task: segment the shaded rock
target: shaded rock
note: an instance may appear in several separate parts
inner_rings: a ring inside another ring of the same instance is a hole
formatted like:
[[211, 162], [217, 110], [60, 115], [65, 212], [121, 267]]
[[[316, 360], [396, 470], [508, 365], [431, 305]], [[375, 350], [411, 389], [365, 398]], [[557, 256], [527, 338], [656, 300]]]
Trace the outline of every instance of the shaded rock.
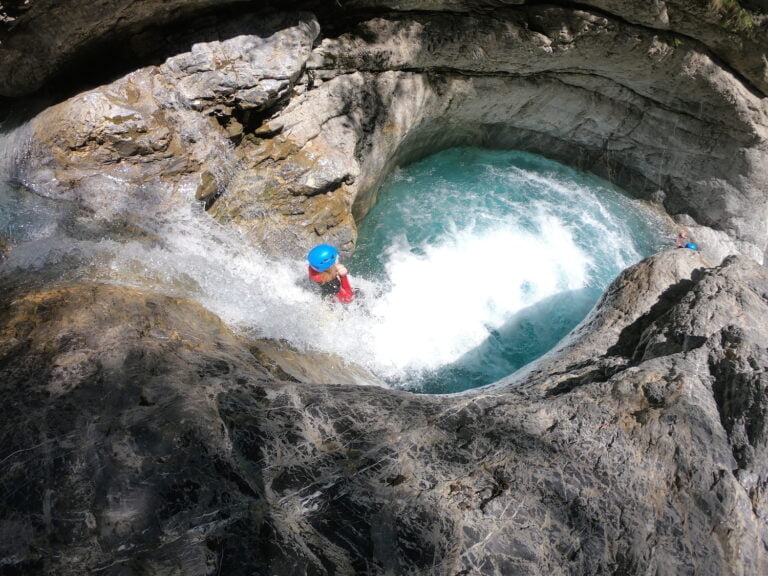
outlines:
[[[9, 96], [24, 95], [38, 89], [53, 78], [74, 59], [100, 63], [98, 51], [104, 50], [103, 43], [113, 48], [113, 58], [120, 54], [137, 56], [146, 53], [147, 47], [134, 40], [138, 30], [166, 26], [171, 23], [185, 20], [197, 12], [202, 12], [222, 3], [209, 0], [158, 2], [129, 2], [110, 0], [96, 5], [89, 2], [53, 2], [46, 0], [33, 0], [25, 3], [27, 8], [2, 30], [4, 48], [0, 57], [0, 93]], [[167, 41], [167, 34], [154, 36], [149, 44]], [[223, 3], [231, 5], [242, 4], [240, 0]]]
[[[135, 61], [149, 53], [156, 44], [163, 46], [181, 30], [190, 28], [190, 19], [197, 13], [210, 14], [215, 6], [224, 16], [232, 6], [238, 14], [249, 4], [238, 0], [221, 3], [207, 0], [184, 1], [102, 2], [97, 9], [89, 3], [76, 0], [53, 2], [35, 0], [19, 6], [18, 2], [4, 3], [8, 23], [4, 30], [4, 48], [0, 68], [5, 73], [0, 79], [0, 93], [7, 96], [26, 94], [38, 88], [53, 77], [59, 69], [72, 60], [95, 61], [101, 46], [114, 46], [124, 58]], [[760, 29], [761, 19], [759, 15], [744, 11], [738, 3], [704, 3], [688, 0], [668, 0], [639, 3], [626, 0], [590, 0], [579, 5], [590, 6], [632, 23], [658, 30], [672, 30], [705, 46], [742, 75], [765, 95], [768, 84], [765, 62], [760, 55], [766, 52], [767, 41]], [[315, 8], [327, 13], [330, 20], [348, 18], [357, 11], [444, 11], [460, 14], [482, 13], [499, 7], [498, 1], [472, 0], [422, 2], [375, 0], [353, 0], [344, 3], [342, 10], [335, 2], [315, 3]], [[752, 0], [742, 5], [759, 10], [763, 0]], [[501, 3], [506, 6], [525, 4], [515, 0]], [[137, 30], [144, 33], [136, 37]]]
[[327, 354], [314, 352], [310, 350], [296, 351], [288, 343], [266, 340], [259, 340], [248, 347], [262, 365], [268, 368], [275, 379], [304, 383], [323, 384], [353, 384], [367, 386], [374, 385], [386, 387], [385, 383], [376, 376], [365, 370], [340, 358], [332, 357]]
[[[747, 259], [733, 257], [717, 268], [701, 268], [698, 254], [673, 249], [628, 269], [599, 304], [592, 338], [576, 338], [568, 349], [540, 361], [519, 383], [451, 397], [420, 396], [373, 386], [314, 384], [280, 346], [243, 342], [197, 304], [132, 289], [97, 285], [65, 286], [3, 300], [0, 340], [0, 379], [7, 417], [2, 422], [2, 557], [5, 565], [20, 573], [80, 574], [85, 572], [256, 573], [529, 573], [764, 573], [768, 563], [766, 442], [764, 375], [768, 297], [763, 270]], [[639, 282], [650, 288], [636, 311], [622, 309]], [[557, 385], [596, 369], [604, 374], [567, 387]], [[312, 373], [333, 368], [334, 361], [315, 358]], [[701, 337], [696, 346], [679, 345], [680, 338]], [[611, 349], [633, 351], [632, 358], [612, 355]]]

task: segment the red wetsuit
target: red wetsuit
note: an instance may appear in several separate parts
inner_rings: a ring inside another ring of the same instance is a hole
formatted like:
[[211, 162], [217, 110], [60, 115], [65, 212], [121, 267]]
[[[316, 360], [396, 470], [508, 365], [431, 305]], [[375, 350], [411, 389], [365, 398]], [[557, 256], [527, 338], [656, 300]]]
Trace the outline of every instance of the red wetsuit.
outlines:
[[310, 266], [308, 266], [308, 274], [311, 279], [319, 284], [321, 292], [323, 296], [334, 295], [339, 302], [346, 303], [352, 302], [354, 298], [354, 293], [348, 278], [348, 276], [336, 276], [330, 281], [323, 282], [323, 273], [315, 270]]

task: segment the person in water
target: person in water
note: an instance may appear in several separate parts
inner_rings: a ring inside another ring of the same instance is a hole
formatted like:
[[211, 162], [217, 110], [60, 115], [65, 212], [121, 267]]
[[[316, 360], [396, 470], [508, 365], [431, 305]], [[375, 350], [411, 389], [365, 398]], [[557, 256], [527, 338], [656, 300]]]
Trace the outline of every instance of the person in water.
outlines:
[[340, 302], [349, 303], [354, 299], [354, 294], [349, 281], [347, 268], [339, 262], [339, 251], [334, 247], [327, 244], [321, 244], [311, 249], [307, 256], [309, 278], [318, 286], [323, 297], [333, 297]]

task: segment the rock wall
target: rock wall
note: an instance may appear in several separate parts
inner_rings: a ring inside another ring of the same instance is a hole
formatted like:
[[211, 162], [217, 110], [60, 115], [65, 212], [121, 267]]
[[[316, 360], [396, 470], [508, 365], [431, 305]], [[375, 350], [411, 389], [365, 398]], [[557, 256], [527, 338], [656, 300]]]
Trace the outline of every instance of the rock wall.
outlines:
[[379, 183], [398, 164], [451, 145], [466, 144], [519, 148], [546, 154], [605, 176], [685, 221], [726, 233], [739, 251], [761, 260], [768, 238], [766, 137], [768, 120], [764, 98], [746, 78], [721, 62], [703, 41], [676, 30], [671, 19], [658, 31], [637, 11], [619, 18], [627, 6], [617, 2], [598, 11], [538, 5], [496, 9], [491, 16], [477, 9], [457, 17], [439, 10], [358, 15], [351, 7], [323, 38], [317, 18], [309, 13], [280, 16], [249, 15], [234, 21], [204, 22], [186, 34], [193, 48], [46, 110], [34, 119], [11, 169], [28, 185], [43, 194], [63, 196], [102, 207], [114, 204], [100, 195], [119, 195], [143, 187], [184, 202], [193, 193], [221, 220], [240, 227], [267, 252], [300, 255], [320, 237], [350, 252], [356, 239], [354, 219], [362, 217], [374, 202]]
[[[749, 223], [743, 215], [764, 204], [766, 113], [764, 102], [751, 94], [738, 80], [694, 46], [679, 43], [679, 38], [648, 32], [596, 14], [553, 7], [539, 7], [485, 16], [469, 16], [458, 21], [448, 16], [410, 16], [401, 20], [375, 19], [361, 23], [355, 31], [334, 40], [325, 40], [314, 52], [308, 66], [321, 77], [354, 70], [381, 73], [382, 80], [395, 71], [409, 71], [398, 87], [373, 87], [374, 94], [360, 97], [364, 101], [392, 93], [401, 96], [387, 103], [383, 126], [374, 128], [371, 170], [362, 170], [372, 179], [380, 172], [381, 158], [410, 157], [408, 137], [422, 143], [417, 153], [426, 153], [444, 144], [439, 140], [430, 146], [434, 133], [447, 132], [481, 144], [529, 149], [563, 159], [606, 176], [643, 197], [662, 203], [670, 214], [689, 213], [697, 222], [729, 232], [733, 237], [757, 245], [759, 254], [765, 242], [765, 218], [762, 213]], [[368, 205], [365, 190], [376, 189], [366, 181], [357, 204]]]
[[[0, 35], [4, 48], [0, 55], [0, 96], [16, 96], [31, 93], [61, 73], [61, 69], [77, 73], [70, 61], [94, 59], [105, 44], [111, 48], [112, 56], [135, 62], [171, 49], [174, 45], [173, 38], [163, 30], [187, 28], [199, 13], [205, 18], [215, 17], [214, 7], [235, 14], [254, 10], [254, 3], [244, 0], [217, 2], [206, 0], [169, 1], [165, 0], [104, 0], [97, 5], [83, 1], [9, 0], [0, 7]], [[629, 0], [587, 0], [578, 6], [591, 7], [622, 20], [654, 30], [671, 30], [700, 42], [750, 82], [760, 93], [765, 94], [768, 87], [768, 66], [761, 55], [765, 53], [768, 43], [762, 29], [768, 9], [764, 0], [752, 0], [740, 3], [753, 13], [743, 9], [738, 2], [701, 2], [697, 0], [656, 0], [640, 3]], [[442, 11], [461, 14], [490, 13], [501, 6], [526, 5], [525, 0], [498, 2], [494, 0], [444, 0], [426, 1], [352, 0], [342, 3], [322, 1], [303, 3], [330, 16], [330, 22], [356, 11]], [[302, 2], [281, 2], [284, 10]]]
[[546, 153], [607, 176], [703, 231], [713, 244], [724, 230], [734, 243], [700, 253], [677, 249], [657, 255], [620, 274], [590, 315], [557, 350], [494, 386], [456, 397], [419, 396], [378, 387], [376, 377], [331, 358], [294, 351], [279, 342], [247, 342], [196, 303], [135, 289], [99, 284], [20, 285], [4, 278], [0, 309], [0, 390], [5, 406], [0, 424], [0, 571], [19, 574], [705, 574], [763, 574], [768, 572], [768, 380], [768, 288], [764, 269], [747, 257], [720, 258], [732, 248], [760, 260], [766, 244], [766, 130], [764, 37], [724, 27], [722, 15], [696, 2], [597, 0], [573, 6], [469, 1], [313, 3], [314, 12], [249, 13], [249, 2], [229, 2], [222, 13], [209, 2], [52, 2], [33, 0], [11, 21], [4, 11], [0, 80], [4, 95], [22, 95], [48, 81], [61, 66], [116, 41], [147, 66], [50, 107], [3, 138], [2, 170], [42, 194], [76, 203], [95, 218], [117, 221], [140, 198], [153, 197], [153, 207], [197, 201], [219, 220], [241, 229], [265, 251], [299, 255], [320, 237], [351, 251], [358, 218], [375, 202], [378, 184], [394, 166], [456, 143], [517, 147]]
[[274, 360], [274, 344], [244, 343], [198, 304], [131, 289], [92, 284], [57, 286], [4, 303], [0, 336], [0, 380], [4, 402], [0, 558], [14, 573], [321, 574], [705, 574], [763, 574], [768, 568], [768, 444], [766, 367], [768, 287], [763, 270], [747, 258], [731, 258], [718, 268], [705, 268], [699, 255], [679, 249], [660, 254], [622, 273], [573, 340], [517, 378], [519, 384], [452, 397], [419, 396], [373, 386], [321, 385], [289, 375]]

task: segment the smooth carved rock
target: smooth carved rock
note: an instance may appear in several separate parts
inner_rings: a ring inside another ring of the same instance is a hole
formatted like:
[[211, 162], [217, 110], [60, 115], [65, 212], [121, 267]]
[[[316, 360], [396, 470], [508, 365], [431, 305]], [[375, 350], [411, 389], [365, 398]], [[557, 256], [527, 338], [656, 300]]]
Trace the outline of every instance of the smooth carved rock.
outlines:
[[[678, 35], [681, 42], [691, 39], [705, 47], [747, 79], [749, 83], [764, 95], [768, 92], [768, 64], [762, 56], [768, 47], [768, 37], [765, 33], [766, 15], [768, 8], [764, 0], [755, 0], [739, 2], [701, 2], [686, 0], [649, 0], [645, 2], [636, 2], [632, 0], [589, 0], [579, 3], [579, 7], [590, 7], [624, 21], [658, 31], [671, 31]], [[367, 8], [384, 7], [405, 12], [424, 10], [473, 13], [486, 11], [489, 7], [495, 10], [502, 6], [526, 4], [523, 0], [512, 0], [499, 3], [492, 0], [471, 0], [424, 2], [420, 0], [403, 1], [375, 0], [357, 0], [354, 5]], [[746, 12], [742, 6], [758, 13]]]
[[[371, 102], [377, 102], [361, 149], [374, 151], [362, 159], [361, 194], [356, 199], [356, 213], [363, 214], [373, 202], [365, 196], [373, 192], [382, 166], [392, 165], [392, 158], [406, 159], [438, 149], [449, 140], [523, 148], [558, 157], [599, 173], [646, 198], [662, 203], [670, 214], [688, 213], [699, 223], [723, 230], [742, 243], [742, 249], [761, 260], [767, 236], [762, 210], [751, 216], [768, 179], [764, 151], [768, 122], [765, 103], [696, 47], [598, 15], [554, 7], [532, 7], [525, 11], [496, 12], [493, 18], [475, 15], [460, 19], [434, 14], [365, 21], [349, 33], [321, 42], [308, 65], [330, 82], [339, 82], [338, 91], [345, 94], [353, 85], [361, 109]], [[402, 70], [403, 85], [395, 98], [380, 88], [391, 70]], [[354, 80], [354, 69], [378, 75], [364, 87]], [[316, 90], [305, 95], [306, 100], [328, 99]], [[428, 73], [423, 82], [407, 81], [416, 73]], [[392, 121], [399, 123], [400, 142], [390, 128]], [[339, 79], [338, 74], [351, 74], [351, 79]]]
[[349, 252], [356, 238], [355, 222], [375, 203], [377, 187], [394, 166], [451, 145], [474, 144], [520, 148], [543, 153], [601, 174], [695, 225], [726, 232], [735, 244], [716, 243], [719, 256], [736, 250], [761, 260], [768, 236], [765, 195], [768, 179], [765, 142], [768, 124], [765, 102], [695, 43], [632, 25], [604, 14], [551, 6], [533, 6], [458, 17], [435, 13], [370, 18], [309, 51], [319, 30], [313, 17], [276, 18], [258, 24], [268, 31], [259, 36], [234, 34], [247, 24], [218, 25], [222, 39], [200, 44], [157, 67], [140, 70], [107, 87], [90, 92], [44, 112], [32, 124], [33, 132], [15, 171], [37, 191], [92, 203], [97, 213], [110, 205], [98, 195], [125, 193], [138, 183], [160, 197], [197, 188], [203, 171], [215, 173], [221, 194], [210, 210], [219, 219], [242, 228], [269, 253], [300, 255], [320, 238]]
[[[764, 270], [745, 258], [731, 258], [718, 268], [704, 268], [698, 255], [681, 249], [660, 254], [624, 272], [599, 305], [588, 337], [577, 337], [555, 358], [544, 358], [515, 385], [450, 397], [420, 396], [372, 386], [314, 384], [314, 373], [339, 369], [335, 359], [316, 357], [308, 373], [294, 354], [275, 345], [243, 342], [208, 312], [193, 303], [133, 289], [91, 284], [55, 287], [4, 300], [0, 338], [0, 380], [4, 402], [0, 544], [4, 564], [21, 573], [160, 572], [192, 574], [272, 573], [573, 574], [622, 573], [762, 574], [768, 567], [768, 468], [765, 382], [768, 302]], [[648, 287], [636, 311], [628, 305], [640, 287]]]
[[[126, 288], [85, 283], [5, 294], [0, 303], [0, 384], [5, 410], [0, 426], [0, 559], [13, 573], [334, 574], [643, 574], [647, 573], [760, 574], [768, 572], [768, 446], [766, 361], [768, 288], [763, 268], [742, 257], [711, 267], [723, 255], [676, 250], [655, 256], [621, 274], [586, 320], [558, 349], [492, 388], [452, 397], [418, 396], [381, 388], [374, 377], [324, 356], [309, 357], [273, 342], [244, 342], [211, 314], [192, 302]], [[188, 201], [207, 170], [226, 189], [211, 210], [285, 254], [320, 236], [351, 249], [355, 222], [375, 201], [377, 184], [394, 165], [446, 146], [468, 142], [540, 149], [604, 173], [667, 206], [730, 232], [740, 250], [760, 257], [765, 243], [765, 102], [698, 45], [624, 23], [646, 19], [674, 29], [674, 9], [689, 3], [652, 2], [647, 9], [606, 1], [604, 13], [535, 6], [506, 13], [503, 25], [476, 12], [463, 18], [421, 14], [369, 19], [318, 46], [303, 74], [318, 28], [309, 15], [270, 29], [260, 38], [227, 34], [45, 112], [7, 142], [12, 173], [41, 192], [80, 203], [109, 219], [149, 193], [166, 202]], [[43, 57], [47, 42], [30, 52], [28, 75], [19, 75], [13, 91], [46, 79], [50, 66], [76, 50], [67, 41], [60, 59]], [[0, 59], [19, 58], [18, 45], [5, 45]], [[148, 1], [148, 11], [125, 19], [134, 25], [157, 7]], [[487, 4], [451, 2], [459, 12]], [[84, 26], [97, 32], [110, 16]]]
[[[97, 54], [101, 45], [115, 45], [135, 60], [147, 55], [155, 43], [164, 46], [170, 41], [165, 29], [173, 31], [172, 36], [190, 25], [189, 20], [197, 13], [210, 13], [212, 6], [225, 11], [231, 7], [241, 10], [247, 8], [247, 2], [232, 0], [223, 3], [206, 0], [163, 1], [145, 0], [141, 2], [109, 0], [98, 5], [80, 0], [56, 1], [32, 0], [19, 9], [5, 2], [10, 18], [2, 30], [3, 49], [0, 53], [0, 95], [11, 96], [27, 94], [41, 86], [71, 61]], [[758, 14], [746, 14], [748, 25], [740, 31], [731, 12], [716, 7], [735, 4], [739, 15], [741, 8], [737, 3], [708, 3], [689, 0], [656, 0], [645, 2], [626, 0], [587, 0], [579, 5], [593, 7], [631, 23], [663, 31], [670, 30], [701, 43], [742, 75], [764, 95], [768, 90], [768, 72], [763, 57], [768, 43], [761, 27], [764, 18]], [[327, 2], [324, 7], [332, 18], [349, 16], [357, 10], [449, 12], [453, 14], [482, 13], [499, 7], [526, 4], [521, 0], [514, 0], [501, 3], [487, 0], [413, 1], [349, 0], [338, 13], [336, 2]], [[752, 9], [766, 11], [765, 0], [753, 0], [741, 3]], [[144, 37], [135, 34], [143, 28]]]
[[[757, 6], [762, 0], [754, 2], [737, 2], [703, 3], [680, 0], [657, 0], [641, 3], [624, 0], [596, 0], [588, 2], [592, 6], [616, 14], [630, 22], [658, 28], [671, 30], [699, 41], [741, 75], [764, 96], [768, 91], [768, 70], [765, 59], [758, 55], [765, 53], [768, 46], [768, 37], [765, 33], [765, 22], [766, 6]], [[763, 15], [744, 13], [742, 6], [762, 11]], [[742, 15], [746, 20], [742, 30], [735, 15]], [[729, 13], [728, 8], [734, 11]]]
[[[303, 67], [318, 29], [316, 21], [307, 13], [266, 18], [249, 16], [231, 24], [222, 24], [213, 31], [224, 40], [194, 45], [191, 51], [169, 59], [162, 65], [138, 70], [109, 85], [89, 91], [45, 110], [11, 136], [11, 172], [35, 191], [44, 195], [77, 201], [104, 217], [133, 201], [137, 188], [151, 190], [154, 195], [172, 202], [184, 201], [184, 194], [193, 195], [203, 172], [211, 172], [224, 186], [239, 160], [232, 150], [232, 139], [240, 136], [238, 116], [246, 123], [251, 114], [273, 105], [293, 84]], [[235, 35], [247, 29], [251, 35]]]

